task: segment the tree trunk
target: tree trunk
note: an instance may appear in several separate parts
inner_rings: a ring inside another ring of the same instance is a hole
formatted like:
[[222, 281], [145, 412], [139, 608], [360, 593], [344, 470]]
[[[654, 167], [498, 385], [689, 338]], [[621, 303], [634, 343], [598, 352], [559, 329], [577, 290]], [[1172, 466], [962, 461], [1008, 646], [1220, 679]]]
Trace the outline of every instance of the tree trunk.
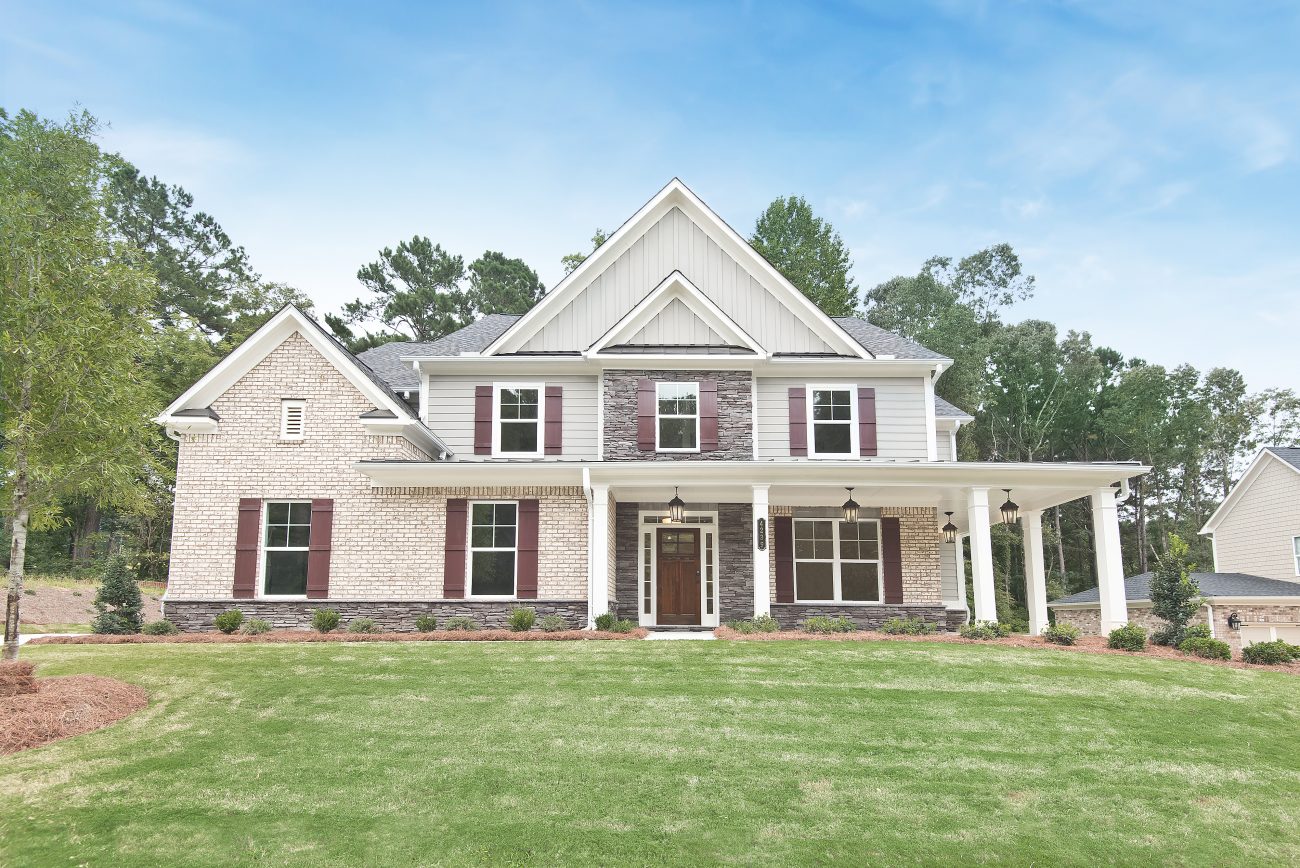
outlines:
[[1066, 563], [1062, 530], [1061, 513], [1061, 506], [1059, 505], [1054, 508], [1054, 524], [1056, 536], [1057, 557], [1059, 570], [1062, 582], [1066, 583]]
[[30, 511], [28, 502], [26, 464], [24, 457], [20, 453], [18, 465], [20, 469], [16, 472], [14, 480], [12, 532], [8, 577], [3, 660], [17, 659], [19, 646], [19, 608], [23, 587], [25, 552]]
[[1145, 485], [1143, 477], [1139, 477], [1136, 489], [1137, 507], [1136, 523], [1138, 550], [1138, 573], [1144, 573], [1148, 571], [1147, 516], [1146, 518]]
[[100, 525], [100, 519], [96, 503], [92, 500], [87, 502], [79, 527], [74, 529], [73, 540], [72, 561], [74, 566], [83, 566], [92, 560], [94, 556], [94, 536], [98, 533]]

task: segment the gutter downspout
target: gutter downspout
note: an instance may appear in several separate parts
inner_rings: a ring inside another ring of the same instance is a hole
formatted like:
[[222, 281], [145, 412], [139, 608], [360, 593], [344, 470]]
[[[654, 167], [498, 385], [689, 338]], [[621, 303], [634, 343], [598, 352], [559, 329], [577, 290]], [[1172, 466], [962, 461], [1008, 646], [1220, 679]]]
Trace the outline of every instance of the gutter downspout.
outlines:
[[1206, 601], [1205, 606], [1206, 607], [1211, 638], [1217, 638], [1216, 634], [1215, 625], [1214, 613], [1212, 604]]

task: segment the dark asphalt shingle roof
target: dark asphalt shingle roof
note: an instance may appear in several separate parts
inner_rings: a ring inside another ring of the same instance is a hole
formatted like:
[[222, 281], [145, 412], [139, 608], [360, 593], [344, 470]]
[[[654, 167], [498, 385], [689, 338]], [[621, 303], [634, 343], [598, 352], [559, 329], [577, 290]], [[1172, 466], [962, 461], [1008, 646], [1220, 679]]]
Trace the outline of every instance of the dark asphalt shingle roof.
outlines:
[[935, 406], [935, 413], [938, 417], [961, 418], [973, 418], [972, 414], [965, 411], [937, 396], [934, 397]]
[[[1300, 583], [1270, 579], [1243, 573], [1193, 573], [1203, 597], [1270, 597], [1293, 596], [1300, 598]], [[1148, 572], [1125, 579], [1125, 593], [1128, 601], [1146, 601], [1150, 599], [1150, 581], [1153, 573]], [[1099, 603], [1098, 589], [1094, 587], [1063, 598], [1052, 601], [1047, 605], [1079, 603]]]
[[919, 360], [942, 359], [947, 357], [926, 348], [911, 340], [879, 327], [860, 317], [833, 317], [834, 321], [859, 343], [875, 355], [891, 355], [899, 359], [912, 359]]
[[456, 356], [464, 352], [478, 352], [484, 349], [520, 318], [516, 314], [488, 314], [468, 326], [434, 341], [423, 342], [411, 341], [393, 341], [362, 352], [359, 357], [370, 368], [385, 379], [396, 390], [414, 390], [419, 388], [419, 378], [409, 362], [399, 361], [404, 357], [435, 357]]
[[1300, 447], [1293, 446], [1289, 447], [1270, 446], [1264, 448], [1279, 458], [1297, 469], [1300, 469]]

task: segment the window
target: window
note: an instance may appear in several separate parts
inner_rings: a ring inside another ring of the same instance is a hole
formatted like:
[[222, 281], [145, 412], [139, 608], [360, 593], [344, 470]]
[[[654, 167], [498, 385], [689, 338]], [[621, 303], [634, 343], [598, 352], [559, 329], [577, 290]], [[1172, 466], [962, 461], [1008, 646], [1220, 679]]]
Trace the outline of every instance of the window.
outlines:
[[513, 502], [480, 502], [471, 504], [470, 544], [469, 548], [470, 596], [509, 597], [515, 596], [517, 504]]
[[852, 523], [828, 519], [795, 519], [794, 530], [796, 599], [801, 602], [881, 602], [880, 551], [880, 528], [878, 519], [864, 520]]
[[281, 412], [280, 435], [281, 439], [292, 440], [301, 440], [304, 436], [305, 401], [298, 399], [286, 399], [281, 401]]
[[664, 382], [656, 384], [657, 398], [657, 451], [699, 451], [699, 384], [695, 383]]
[[267, 596], [305, 596], [307, 587], [307, 567], [310, 538], [311, 502], [267, 502], [265, 509], [265, 533], [263, 579], [263, 594]]
[[537, 385], [501, 385], [496, 387], [496, 452], [503, 454], [538, 455], [541, 449], [541, 387]]
[[814, 387], [809, 388], [809, 425], [812, 435], [809, 454], [813, 456], [848, 456], [856, 453], [856, 437], [854, 389], [850, 387]]
[[1296, 574], [1300, 576], [1300, 536], [1293, 537], [1293, 550], [1295, 561]]

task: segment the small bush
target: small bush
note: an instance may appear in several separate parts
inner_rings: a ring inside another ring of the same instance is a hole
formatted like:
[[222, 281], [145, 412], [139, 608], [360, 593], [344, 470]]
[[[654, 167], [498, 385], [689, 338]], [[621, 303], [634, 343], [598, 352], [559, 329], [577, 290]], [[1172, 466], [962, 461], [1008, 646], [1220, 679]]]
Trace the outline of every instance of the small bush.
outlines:
[[1184, 639], [1193, 638], [1213, 638], [1210, 625], [1204, 624], [1197, 624], [1186, 627], [1184, 633]]
[[165, 619], [144, 624], [141, 629], [142, 633], [148, 635], [173, 635], [180, 632], [175, 624]]
[[858, 628], [851, 619], [843, 617], [811, 616], [803, 622], [803, 628], [804, 632], [819, 634], [831, 634], [852, 632]]
[[335, 629], [339, 625], [341, 618], [337, 611], [330, 609], [318, 609], [313, 613], [312, 622], [312, 628], [321, 633], [328, 633]]
[[1292, 645], [1282, 640], [1277, 640], [1266, 642], [1258, 642], [1242, 649], [1242, 657], [1245, 662], [1256, 665], [1278, 665], [1293, 662], [1300, 659], [1300, 646]]
[[271, 631], [272, 625], [266, 620], [257, 618], [253, 618], [246, 621], [239, 632], [246, 635], [260, 635]]
[[612, 626], [617, 619], [615, 615], [611, 613], [604, 613], [595, 617], [595, 626], [598, 631], [610, 631]]
[[763, 614], [750, 619], [735, 620], [726, 622], [726, 626], [740, 633], [745, 634], [776, 632], [780, 629], [778, 623], [774, 617], [769, 614]]
[[1072, 646], [1076, 644], [1080, 636], [1079, 628], [1071, 624], [1058, 622], [1045, 628], [1042, 635], [1047, 642], [1065, 646]]
[[536, 620], [536, 613], [533, 608], [525, 607], [520, 607], [512, 610], [508, 623], [511, 630], [517, 632], [526, 632], [532, 629]]
[[[111, 556], [105, 567], [94, 601], [95, 608], [102, 614], [112, 615], [116, 618], [104, 620], [103, 624], [113, 628], [102, 632], [125, 633], [138, 633], [141, 627], [143, 603], [137, 580], [125, 555], [119, 553]], [[130, 629], [122, 629], [123, 625]]]
[[618, 633], [630, 633], [637, 627], [637, 623], [630, 619], [616, 619], [609, 628], [609, 632]]
[[91, 629], [93, 633], [100, 634], [129, 635], [138, 632], [137, 625], [125, 617], [113, 612], [105, 612], [96, 616], [91, 623]]
[[1208, 624], [1200, 624], [1188, 626], [1180, 626], [1167, 624], [1155, 630], [1151, 635], [1150, 640], [1152, 644], [1168, 647], [1178, 647], [1185, 640], [1191, 638], [1212, 638]]
[[893, 635], [927, 635], [935, 632], [935, 625], [919, 617], [909, 617], [905, 619], [894, 617], [885, 621], [879, 628], [881, 632]]
[[757, 631], [752, 621], [747, 619], [735, 620], [725, 622], [725, 626], [742, 634], [748, 635]]
[[961, 638], [985, 641], [1008, 637], [1010, 633], [1006, 627], [995, 621], [984, 622], [976, 621], [959, 627], [959, 634]]
[[1108, 647], [1112, 649], [1140, 652], [1144, 650], [1147, 638], [1145, 629], [1131, 623], [1111, 631], [1108, 637]]
[[1231, 660], [1231, 655], [1230, 647], [1226, 642], [1208, 637], [1192, 637], [1184, 640], [1178, 647], [1181, 652], [1206, 659]]
[[436, 631], [437, 627], [436, 617], [432, 615], [420, 615], [415, 620], [415, 628], [417, 632], [425, 633]]
[[373, 618], [365, 617], [353, 618], [349, 623], [347, 629], [347, 633], [358, 634], [373, 634], [382, 632], [380, 627]]
[[475, 631], [479, 629], [477, 622], [472, 617], [462, 615], [448, 618], [444, 625], [443, 629], [449, 631]]
[[232, 609], [218, 615], [214, 620], [214, 626], [221, 632], [225, 634], [233, 634], [239, 629], [244, 620], [243, 612], [237, 609]]
[[566, 621], [562, 616], [554, 614], [550, 614], [542, 617], [539, 625], [541, 630], [545, 632], [559, 632], [568, 629], [568, 625]]

